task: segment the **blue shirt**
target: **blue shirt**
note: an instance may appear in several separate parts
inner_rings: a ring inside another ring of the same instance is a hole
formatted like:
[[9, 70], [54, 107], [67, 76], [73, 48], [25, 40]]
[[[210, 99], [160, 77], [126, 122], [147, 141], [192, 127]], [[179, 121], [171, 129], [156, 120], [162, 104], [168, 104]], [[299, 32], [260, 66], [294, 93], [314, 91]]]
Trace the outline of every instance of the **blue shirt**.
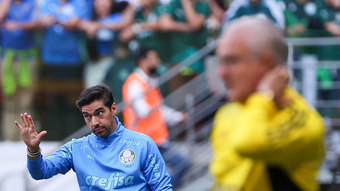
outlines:
[[[17, 30], [7, 30], [3, 25], [1, 32], [1, 39], [0, 41], [3, 48], [22, 50], [28, 49], [33, 47], [34, 43], [34, 35], [33, 31]], [[21, 2], [17, 2], [13, 1], [11, 3], [10, 8], [5, 19], [9, 21], [12, 21], [22, 23], [33, 21], [33, 13], [35, 5], [35, 1], [33, 0], [22, 0]]]
[[[70, 30], [66, 29], [59, 24], [55, 24], [50, 27], [46, 28], [43, 41], [41, 53], [43, 62], [55, 64], [60, 65], [70, 65], [79, 64], [81, 61], [81, 44], [80, 42], [81, 38], [80, 32], [76, 30]], [[54, 17], [59, 23], [71, 21], [69, 20], [75, 17], [80, 18], [88, 18], [90, 17], [88, 9], [89, 3], [83, 2], [79, 0], [70, 0], [66, 2], [63, 2], [59, 0], [46, 0], [42, 6], [41, 11], [41, 15], [49, 15]]]
[[[100, 56], [104, 55], [108, 55], [113, 54], [114, 44], [118, 38], [118, 33], [117, 31], [113, 31], [109, 29], [102, 29], [98, 31], [96, 36], [98, 43], [98, 53]], [[104, 18], [99, 19], [99, 23], [100, 23], [103, 25], [107, 24], [107, 25], [119, 23], [122, 19], [122, 14], [118, 13], [116, 13]]]
[[28, 160], [27, 166], [31, 175], [34, 179], [46, 179], [60, 173], [64, 174], [72, 168], [75, 172], [77, 176], [79, 186], [82, 191], [97, 190], [123, 190], [127, 191], [166, 190], [172, 190], [172, 186], [170, 182], [170, 177], [167, 171], [165, 163], [156, 145], [151, 138], [143, 134], [126, 129], [119, 121], [116, 116], [117, 130], [106, 138], [99, 137], [93, 134], [79, 139], [74, 139], [60, 148], [48, 158], [44, 159], [40, 156], [37, 160]]

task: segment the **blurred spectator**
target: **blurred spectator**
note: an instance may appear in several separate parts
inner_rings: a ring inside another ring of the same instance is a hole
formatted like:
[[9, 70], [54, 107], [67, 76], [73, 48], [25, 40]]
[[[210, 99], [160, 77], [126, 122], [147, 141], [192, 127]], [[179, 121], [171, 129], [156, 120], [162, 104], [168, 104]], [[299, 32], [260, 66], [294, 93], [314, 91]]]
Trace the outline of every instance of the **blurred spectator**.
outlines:
[[340, 7], [340, 1], [338, 0], [324, 0], [326, 4], [326, 6], [325, 7], [321, 9], [321, 16], [325, 21], [325, 27], [327, 31], [333, 35], [333, 36], [338, 37], [340, 36], [340, 19], [338, 15], [339, 15]]
[[[39, 18], [40, 24], [43, 29], [43, 33], [41, 41], [41, 52], [40, 52], [42, 64], [37, 95], [37, 103], [43, 107], [39, 109], [39, 114], [42, 126], [48, 127], [50, 132], [47, 137], [51, 139], [61, 139], [67, 134], [72, 132], [84, 123], [75, 117], [78, 113], [74, 103], [83, 87], [83, 65], [85, 57], [85, 50], [84, 35], [79, 29], [80, 20], [91, 18], [93, 4], [93, 0], [46, 0], [41, 3]], [[60, 120], [54, 120], [57, 116]]]
[[301, 95], [292, 88], [287, 86], [289, 79], [288, 71], [285, 65], [288, 52], [284, 34], [267, 19], [250, 17], [233, 21], [224, 31], [217, 49], [217, 54], [220, 59], [219, 72], [228, 90], [228, 97], [230, 102], [218, 110], [214, 120], [214, 127], [211, 136], [213, 155], [210, 169], [215, 179], [213, 190], [247, 190], [251, 191], [288, 190], [309, 190], [313, 191], [320, 190], [316, 180], [324, 154], [324, 125], [321, 117], [304, 99]]
[[209, 0], [210, 5], [211, 9], [211, 14], [220, 22], [224, 21], [223, 20], [224, 14], [227, 9], [228, 9], [229, 3], [229, 2], [222, 0]]
[[181, 181], [185, 172], [189, 167], [190, 163], [185, 157], [180, 154], [168, 140], [169, 134], [167, 124], [173, 126], [181, 122], [187, 121], [187, 113], [177, 111], [164, 105], [162, 96], [158, 87], [157, 86], [157, 68], [160, 64], [160, 60], [157, 51], [150, 49], [141, 49], [138, 56], [138, 66], [135, 71], [136, 72], [131, 73], [123, 85], [123, 101], [127, 104], [123, 112], [124, 121], [126, 128], [137, 131], [150, 136], [155, 141], [166, 163], [170, 169], [170, 174], [172, 179], [172, 183], [175, 188], [180, 185]]
[[[337, 8], [332, 5], [331, 1], [323, 2], [323, 0], [318, 0], [314, 1], [308, 0], [285, 0], [286, 7], [285, 11], [287, 37], [307, 37], [311, 38], [316, 37], [323, 37], [336, 36], [336, 18]], [[340, 56], [336, 52], [339, 46], [331, 46], [319, 45], [321, 46], [303, 47], [297, 47], [297, 57], [301, 62], [304, 81], [308, 81], [308, 88], [303, 84], [303, 91], [306, 99], [313, 105], [315, 105], [317, 97], [324, 99], [331, 99], [334, 97], [333, 92], [333, 78], [332, 71], [328, 68], [323, 66], [318, 62], [321, 61], [340, 60]], [[316, 75], [320, 85], [320, 88], [317, 92], [318, 87], [316, 83], [315, 77]], [[296, 71], [294, 76], [300, 77], [300, 73]], [[310, 71], [316, 71], [308, 74], [307, 69]], [[307, 88], [311, 90], [307, 92], [304, 92]]]
[[85, 66], [84, 73], [85, 86], [89, 87], [103, 83], [108, 70], [112, 67], [114, 61], [113, 58], [114, 47], [118, 37], [118, 32], [121, 28], [122, 14], [120, 13], [115, 13], [111, 14], [112, 7], [114, 6], [114, 2], [111, 0], [94, 0], [94, 19], [90, 21], [88, 20], [82, 20], [80, 25], [83, 30], [87, 33], [88, 39], [88, 52], [90, 60]]
[[316, 3], [312, 0], [285, 0], [285, 5], [286, 7], [284, 11], [286, 26], [286, 32], [288, 37], [310, 37], [318, 35], [316, 34], [311, 34], [312, 32], [316, 33], [320, 31], [323, 27], [321, 22], [317, 17], [317, 8]]
[[[161, 29], [164, 31], [171, 32], [169, 36], [170, 38], [170, 43], [167, 45], [171, 51], [171, 58], [170, 62], [171, 64], [175, 63], [176, 64], [184, 60], [193, 54], [205, 45], [208, 37], [208, 33], [205, 27], [205, 22], [210, 14], [210, 9], [209, 5], [206, 1], [200, 0], [172, 0], [167, 6], [165, 14], [161, 16], [159, 21]], [[202, 72], [204, 69], [203, 61], [201, 60], [195, 63], [190, 67], [186, 67], [181, 69], [181, 73], [170, 80], [170, 87], [173, 91], [196, 75], [198, 73]]]
[[165, 63], [169, 61], [169, 52], [168, 45], [170, 41], [166, 33], [160, 31], [159, 17], [163, 14], [165, 10], [165, 6], [159, 3], [158, 0], [140, 0], [139, 7], [135, 9], [134, 16], [134, 23], [123, 30], [121, 34], [121, 39], [124, 41], [128, 41], [134, 38], [138, 41], [138, 48], [150, 48], [155, 50], [159, 53], [161, 60]]
[[211, 30], [212, 31], [216, 31], [220, 29], [223, 21], [225, 11], [226, 11], [229, 5], [230, 4], [226, 1], [222, 0], [211, 0], [207, 1], [209, 2], [211, 9], [211, 14], [209, 18], [206, 21], [207, 28]]
[[47, 75], [55, 78], [80, 77], [81, 75], [81, 71], [74, 71], [82, 69], [80, 66], [83, 61], [81, 55], [81, 36], [78, 27], [80, 19], [89, 18], [91, 17], [89, 9], [90, 9], [89, 4], [80, 4], [78, 0], [47, 0], [43, 2], [40, 15], [40, 24], [45, 28], [42, 42], [41, 53], [41, 58], [46, 67], [44, 68]]
[[4, 49], [1, 64], [3, 104], [2, 111], [2, 127], [3, 138], [6, 140], [16, 140], [20, 139], [16, 129], [13, 125], [13, 122], [16, 118], [23, 110], [29, 112], [31, 108], [32, 100], [35, 88], [37, 70], [34, 31], [38, 24], [34, 16], [35, 4], [35, 0], [1, 0], [0, 5], [1, 47]]
[[[323, 23], [318, 17], [318, 9], [316, 3], [312, 0], [285, 0], [284, 2], [286, 7], [284, 11], [286, 26], [286, 32], [287, 36], [292, 38], [297, 37], [307, 37], [311, 38], [320, 36], [324, 31]], [[312, 46], [305, 47], [295, 47], [295, 60], [299, 60], [301, 63], [301, 69], [294, 69], [294, 80], [298, 81], [302, 81], [302, 92], [305, 98], [311, 105], [315, 106], [317, 97], [317, 82], [316, 78], [318, 61], [317, 55], [318, 47]], [[326, 83], [330, 81], [330, 77], [322, 79], [323, 83]]]
[[282, 30], [284, 30], [285, 26], [285, 24], [282, 6], [276, 1], [274, 0], [236, 0], [231, 2], [229, 8], [225, 14], [224, 22], [223, 27], [226, 27], [229, 23], [231, 21], [238, 18], [245, 16], [257, 15], [262, 17], [266, 17], [270, 19], [271, 21], [275, 23], [276, 26]]
[[[120, 18], [113, 21], [113, 20], [106, 22], [106, 27], [105, 31], [111, 31], [113, 35], [111, 40], [107, 39], [105, 41], [112, 47], [110, 55], [106, 55], [104, 60], [100, 58], [96, 61], [93, 60], [99, 55], [98, 48], [99, 43], [98, 38], [100, 33], [97, 33], [96, 37], [92, 38], [88, 37], [87, 43], [87, 47], [88, 53], [90, 57], [90, 63], [94, 63], [92, 64], [87, 63], [85, 70], [85, 80], [88, 83], [103, 83], [110, 86], [113, 90], [116, 96], [115, 98], [118, 104], [122, 99], [122, 92], [121, 94], [122, 85], [125, 80], [134, 67], [133, 59], [130, 60], [128, 48], [125, 43], [122, 43], [119, 38], [119, 33], [120, 35], [122, 29], [127, 27], [133, 22], [134, 10], [136, 5], [134, 1], [114, 0], [113, 3], [110, 14], [111, 16], [116, 15], [116, 16], [120, 15]], [[106, 63], [101, 65], [95, 64], [101, 60]], [[99, 22], [98, 18], [93, 18], [92, 23]], [[88, 28], [82, 28], [85, 32]], [[99, 30], [99, 32], [103, 30]], [[95, 80], [96, 82], [92, 81]]]
[[132, 23], [133, 21], [133, 16], [134, 16], [133, 12], [136, 6], [135, 2], [123, 0], [113, 0], [113, 5], [111, 9], [111, 14], [118, 13], [122, 14], [122, 19], [120, 22], [116, 24], [114, 28], [120, 30], [126, 27]]
[[[340, 10], [340, 0], [317, 0], [319, 9], [319, 15], [324, 25], [323, 24], [325, 31], [322, 36], [327, 37], [340, 37], [340, 18], [339, 14]], [[333, 91], [334, 87], [333, 80], [340, 80], [340, 70], [333, 72], [328, 68], [319, 68], [318, 73], [318, 78], [321, 82], [321, 86], [323, 87], [323, 91], [319, 93], [321, 93], [320, 97], [327, 99], [333, 99], [339, 97], [337, 92]], [[319, 60], [331, 61], [340, 60], [340, 56], [339, 52], [340, 46], [338, 45], [334, 45], [332, 46], [323, 46], [319, 48], [318, 56]]]
[[117, 2], [118, 4], [122, 3], [126, 3], [134, 7], [140, 6], [139, 5], [139, 0], [114, 0], [116, 4]]

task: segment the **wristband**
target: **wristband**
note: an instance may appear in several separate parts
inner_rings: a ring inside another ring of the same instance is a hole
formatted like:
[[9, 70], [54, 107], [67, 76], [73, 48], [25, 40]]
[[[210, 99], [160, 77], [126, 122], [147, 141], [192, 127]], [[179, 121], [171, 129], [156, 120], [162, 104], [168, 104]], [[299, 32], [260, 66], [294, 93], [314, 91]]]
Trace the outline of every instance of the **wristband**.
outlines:
[[29, 151], [28, 146], [27, 148], [27, 155], [32, 158], [36, 158], [40, 156], [41, 154], [41, 150], [39, 146], [39, 150], [37, 152], [33, 153]]

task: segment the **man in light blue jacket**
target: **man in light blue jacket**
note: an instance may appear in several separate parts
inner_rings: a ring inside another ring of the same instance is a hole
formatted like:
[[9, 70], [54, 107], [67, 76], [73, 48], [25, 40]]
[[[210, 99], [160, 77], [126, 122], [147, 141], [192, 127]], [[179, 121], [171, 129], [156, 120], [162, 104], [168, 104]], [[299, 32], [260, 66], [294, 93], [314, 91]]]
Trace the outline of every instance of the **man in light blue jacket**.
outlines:
[[46, 130], [37, 134], [32, 117], [26, 113], [21, 114], [22, 125], [16, 121], [15, 124], [20, 130], [22, 138], [27, 146], [27, 166], [31, 176], [35, 179], [46, 179], [60, 173], [65, 174], [71, 169], [76, 172], [79, 186], [82, 191], [95, 190], [124, 190], [128, 191], [147, 190], [172, 190], [172, 186], [170, 182], [170, 177], [168, 173], [163, 159], [156, 145], [151, 138], [143, 134], [125, 129], [116, 115], [116, 106], [111, 92], [107, 86], [99, 85], [83, 90], [77, 103], [86, 123], [92, 131], [92, 134], [78, 139], [74, 139], [64, 145], [49, 157], [44, 159], [40, 151], [39, 145], [43, 136], [47, 134]]

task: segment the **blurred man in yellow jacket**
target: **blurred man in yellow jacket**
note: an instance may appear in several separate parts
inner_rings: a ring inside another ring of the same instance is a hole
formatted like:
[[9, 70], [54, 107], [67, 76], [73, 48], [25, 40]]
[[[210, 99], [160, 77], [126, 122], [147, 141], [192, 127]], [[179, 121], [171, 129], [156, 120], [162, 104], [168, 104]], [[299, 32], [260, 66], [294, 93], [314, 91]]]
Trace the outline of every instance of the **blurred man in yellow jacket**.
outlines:
[[321, 117], [303, 98], [300, 94], [288, 86], [288, 71], [285, 66], [287, 54], [287, 49], [283, 34], [267, 20], [259, 18], [250, 17], [236, 20], [224, 30], [217, 48], [217, 54], [220, 59], [219, 72], [228, 89], [229, 103], [219, 109], [215, 117], [214, 126], [211, 138], [213, 154], [210, 170], [215, 180], [212, 190], [233, 191], [267, 191], [276, 190], [293, 191], [298, 190], [313, 191], [320, 190], [316, 180], [318, 170], [323, 158], [324, 150], [323, 138], [324, 134], [324, 125]]

